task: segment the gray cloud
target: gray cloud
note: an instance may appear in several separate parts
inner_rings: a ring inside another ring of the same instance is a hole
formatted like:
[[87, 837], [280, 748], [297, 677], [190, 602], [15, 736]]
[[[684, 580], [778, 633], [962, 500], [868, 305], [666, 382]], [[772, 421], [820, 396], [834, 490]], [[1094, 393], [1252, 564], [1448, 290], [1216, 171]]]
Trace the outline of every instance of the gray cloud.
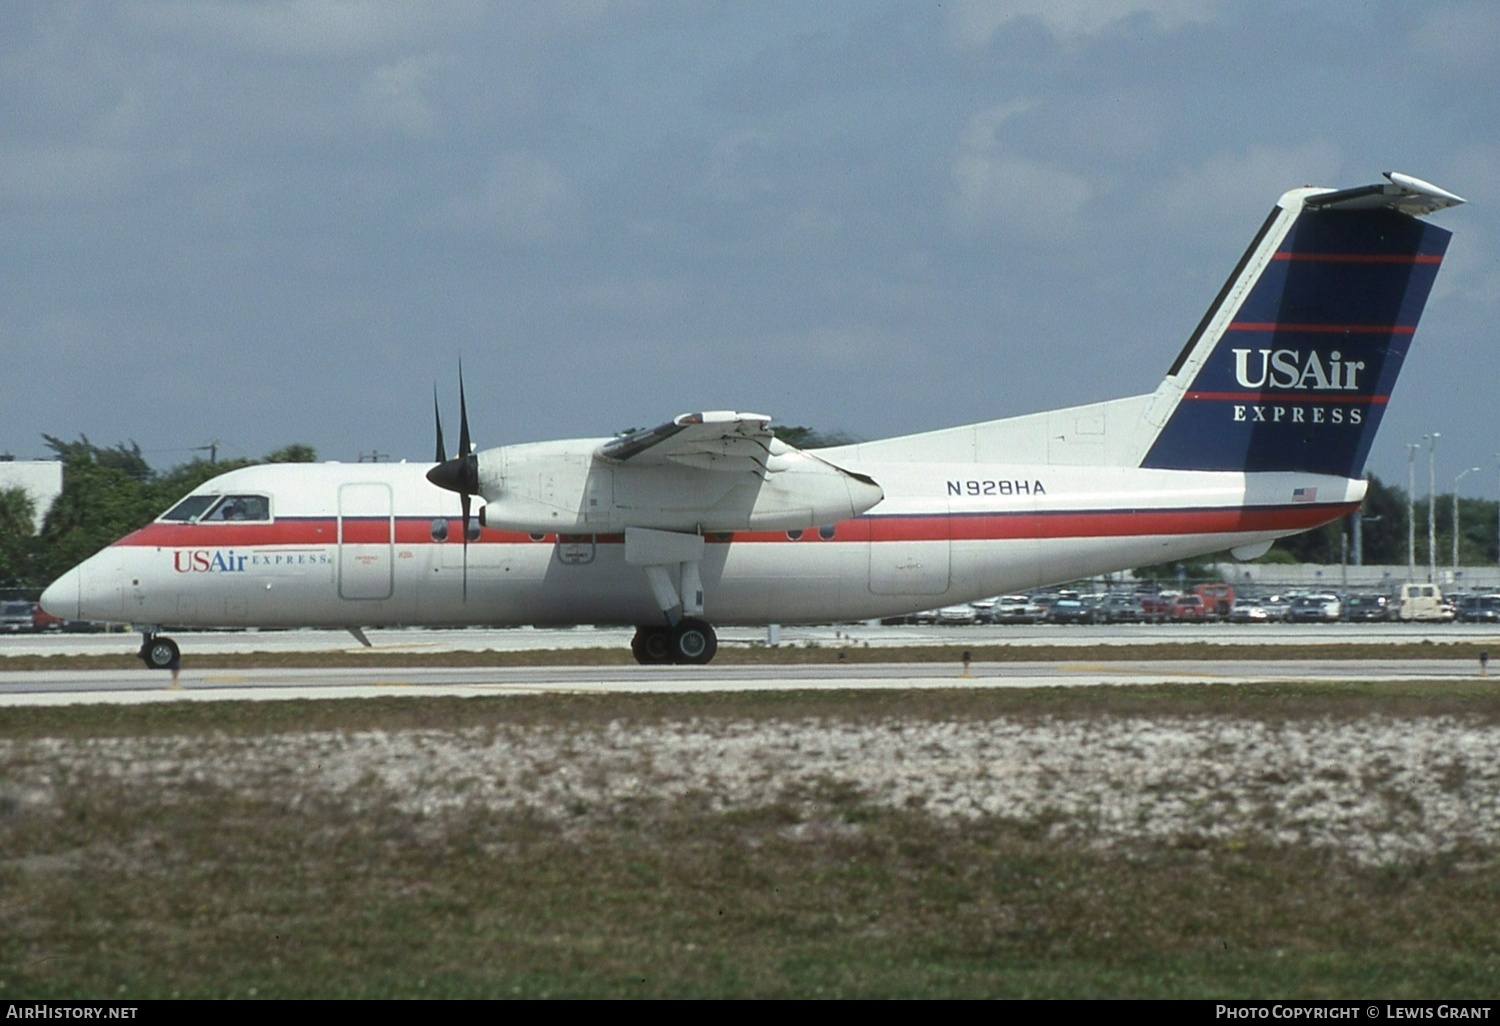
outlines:
[[1455, 363], [1456, 339], [1488, 339], [1499, 294], [1499, 152], [1489, 141], [1500, 115], [1495, 19], [1482, 4], [1335, 3], [1308, 10], [1292, 33], [1279, 9], [1188, 0], [1004, 4], [531, 2], [65, 2], [0, 7], [0, 79], [10, 114], [0, 126], [4, 343], [28, 382], [0, 408], [0, 449], [38, 455], [42, 433], [134, 440], [163, 456], [217, 437], [251, 455], [297, 440], [344, 459], [372, 449], [421, 459], [430, 447], [430, 381], [449, 382], [462, 351], [473, 413], [488, 442], [603, 433], [697, 409], [743, 406], [786, 420], [878, 437], [1152, 389], [1276, 197], [1292, 185], [1362, 185], [1391, 167], [1430, 179], [1475, 201], [1438, 219], [1459, 234], [1373, 457], [1377, 472], [1404, 475], [1402, 439], [1439, 429], [1465, 467], [1490, 460], [1489, 403], [1451, 401], [1488, 378], [1482, 350]]

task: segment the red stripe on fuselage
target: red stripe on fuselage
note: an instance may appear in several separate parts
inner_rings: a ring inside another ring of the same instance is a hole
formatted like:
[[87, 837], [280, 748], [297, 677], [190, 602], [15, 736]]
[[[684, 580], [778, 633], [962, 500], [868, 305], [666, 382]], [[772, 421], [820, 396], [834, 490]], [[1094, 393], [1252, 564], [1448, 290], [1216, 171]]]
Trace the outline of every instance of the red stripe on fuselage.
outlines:
[[869, 525], [866, 540], [878, 542], [920, 540], [1014, 540], [1237, 533], [1311, 528], [1356, 510], [1358, 503], [1316, 506], [1298, 506], [1173, 510], [1115, 510], [1004, 514], [956, 514], [925, 517], [865, 517], [853, 523]]
[[1282, 251], [1274, 254], [1272, 259], [1283, 261], [1304, 261], [1338, 263], [1388, 264], [1440, 264], [1444, 258], [1440, 255], [1430, 254], [1356, 254], [1294, 252]]
[[[1354, 512], [1358, 503], [1300, 504], [1280, 506], [1072, 511], [983, 512], [921, 515], [869, 515], [835, 523], [832, 538], [824, 538], [815, 526], [798, 533], [797, 544], [942, 540], [1010, 540], [1207, 534], [1304, 530]], [[199, 549], [337, 545], [339, 522], [334, 518], [286, 518], [273, 522], [202, 524], [152, 523], [114, 544], [121, 546]], [[396, 518], [394, 545], [461, 544], [459, 518], [450, 519], [447, 542], [435, 543], [431, 535], [432, 518]], [[389, 521], [382, 518], [368, 521], [344, 521], [344, 538], [351, 544], [383, 544], [389, 540]], [[476, 544], [557, 544], [557, 534], [529, 534], [484, 528]], [[786, 531], [749, 531], [707, 534], [708, 543], [793, 543]], [[623, 544], [623, 534], [563, 537], [563, 541]]]
[[1267, 402], [1328, 402], [1358, 404], [1387, 404], [1389, 395], [1353, 395], [1316, 391], [1289, 393], [1188, 391], [1183, 397], [1187, 400], [1221, 400]]
[[1290, 332], [1313, 333], [1395, 334], [1412, 335], [1416, 329], [1415, 325], [1326, 324], [1285, 322], [1230, 322], [1227, 330], [1251, 332]]

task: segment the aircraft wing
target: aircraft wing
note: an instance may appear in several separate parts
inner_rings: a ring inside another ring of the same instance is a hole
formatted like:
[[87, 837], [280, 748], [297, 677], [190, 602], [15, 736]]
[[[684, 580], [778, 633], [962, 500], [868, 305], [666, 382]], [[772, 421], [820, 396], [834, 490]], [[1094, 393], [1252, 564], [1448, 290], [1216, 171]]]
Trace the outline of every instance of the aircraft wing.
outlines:
[[769, 428], [770, 416], [724, 411], [709, 411], [681, 415], [669, 422], [653, 428], [631, 432], [603, 444], [596, 451], [596, 456], [614, 462], [642, 466], [674, 464], [706, 470], [730, 473], [767, 473], [775, 443], [776, 453], [785, 451]]

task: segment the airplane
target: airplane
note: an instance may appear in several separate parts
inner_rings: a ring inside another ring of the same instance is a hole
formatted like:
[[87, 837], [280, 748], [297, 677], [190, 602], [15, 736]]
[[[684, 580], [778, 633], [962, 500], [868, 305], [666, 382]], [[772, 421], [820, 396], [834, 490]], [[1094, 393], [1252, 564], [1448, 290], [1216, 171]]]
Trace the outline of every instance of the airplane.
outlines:
[[619, 436], [477, 448], [472, 442], [460, 367], [460, 437], [457, 455], [446, 455], [435, 394], [436, 446], [434, 463], [276, 464], [235, 469], [203, 484], [155, 520], [70, 569], [46, 589], [40, 604], [56, 617], [137, 624], [147, 667], [179, 666], [180, 649], [160, 627], [343, 627], [366, 645], [365, 628], [400, 625], [619, 625], [636, 627], [631, 650], [641, 664], [705, 664], [717, 652], [716, 626], [849, 621], [880, 618], [1221, 551], [1254, 559], [1278, 540], [1356, 511], [1364, 496], [1363, 467], [1452, 233], [1423, 219], [1465, 200], [1420, 179], [1389, 171], [1378, 184], [1346, 189], [1299, 187], [1282, 195], [1154, 393], [875, 441], [803, 450], [776, 438], [765, 415], [727, 411], [693, 413]]

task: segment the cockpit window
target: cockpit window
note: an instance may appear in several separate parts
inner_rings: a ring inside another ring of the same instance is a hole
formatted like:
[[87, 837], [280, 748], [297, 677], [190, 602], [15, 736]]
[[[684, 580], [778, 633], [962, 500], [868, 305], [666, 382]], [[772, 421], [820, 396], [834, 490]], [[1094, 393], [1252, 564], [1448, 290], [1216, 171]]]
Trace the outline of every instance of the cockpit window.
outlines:
[[268, 499], [263, 495], [225, 495], [223, 500], [213, 507], [207, 514], [200, 517], [200, 522], [239, 521], [266, 521], [270, 519]]
[[232, 495], [191, 495], [184, 499], [162, 516], [161, 520], [193, 523], [210, 522], [270, 521], [269, 499], [263, 495], [236, 494]]
[[181, 501], [159, 519], [166, 521], [191, 522], [200, 517], [203, 512], [221, 497], [217, 495], [190, 495]]

